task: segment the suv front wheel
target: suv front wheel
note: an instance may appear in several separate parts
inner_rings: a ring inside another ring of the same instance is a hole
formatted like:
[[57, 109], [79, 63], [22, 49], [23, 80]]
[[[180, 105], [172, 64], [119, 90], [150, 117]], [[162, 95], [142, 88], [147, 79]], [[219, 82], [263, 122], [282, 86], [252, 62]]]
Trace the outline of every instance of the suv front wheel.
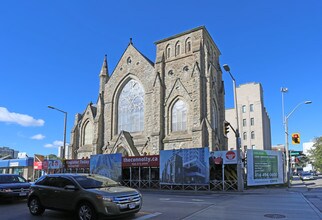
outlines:
[[42, 206], [38, 198], [37, 197], [33, 197], [29, 199], [29, 210], [32, 215], [34, 215], [38, 216], [43, 214], [45, 210]]
[[96, 211], [92, 205], [90, 203], [86, 202], [83, 202], [78, 206], [77, 211], [78, 219], [81, 220], [95, 220], [97, 219], [97, 215]]

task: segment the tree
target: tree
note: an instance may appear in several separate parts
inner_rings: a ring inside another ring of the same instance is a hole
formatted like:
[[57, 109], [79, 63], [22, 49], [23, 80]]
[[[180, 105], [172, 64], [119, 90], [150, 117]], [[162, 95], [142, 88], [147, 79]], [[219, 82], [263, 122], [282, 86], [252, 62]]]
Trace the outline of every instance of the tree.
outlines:
[[48, 158], [46, 159], [54, 160], [61, 159], [54, 154], [50, 154], [46, 156]]
[[314, 144], [312, 148], [308, 151], [310, 160], [311, 160], [312, 164], [317, 170], [322, 171], [322, 137], [317, 137], [319, 138], [315, 138]]

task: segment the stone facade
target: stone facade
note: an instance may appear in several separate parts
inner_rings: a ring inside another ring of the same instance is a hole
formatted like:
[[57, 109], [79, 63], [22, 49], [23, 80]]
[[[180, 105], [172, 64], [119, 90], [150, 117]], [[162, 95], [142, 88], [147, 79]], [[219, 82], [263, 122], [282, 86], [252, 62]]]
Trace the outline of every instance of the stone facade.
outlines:
[[[109, 75], [106, 56], [99, 76], [100, 80], [98, 100], [96, 104], [90, 103], [82, 114], [76, 114], [75, 123], [71, 135], [72, 158], [86, 158], [93, 154], [108, 153], [121, 153], [125, 156], [131, 156], [159, 154], [159, 150], [202, 147], [207, 147], [211, 150], [225, 150], [227, 146], [227, 140], [223, 133], [223, 124], [225, 111], [224, 100], [224, 85], [219, 60], [220, 52], [205, 27], [199, 27], [180, 34], [155, 42], [156, 48], [156, 59], [154, 64], [136, 49], [131, 41], [119, 61], [113, 72]], [[127, 116], [122, 113], [124, 105], [122, 101], [126, 90], [132, 91], [134, 87], [138, 88], [137, 92], [142, 95], [131, 99], [135, 113], [129, 112], [132, 116]], [[126, 121], [131, 119], [132, 125]], [[141, 105], [139, 98], [143, 99]], [[144, 90], [144, 94], [139, 92]]]

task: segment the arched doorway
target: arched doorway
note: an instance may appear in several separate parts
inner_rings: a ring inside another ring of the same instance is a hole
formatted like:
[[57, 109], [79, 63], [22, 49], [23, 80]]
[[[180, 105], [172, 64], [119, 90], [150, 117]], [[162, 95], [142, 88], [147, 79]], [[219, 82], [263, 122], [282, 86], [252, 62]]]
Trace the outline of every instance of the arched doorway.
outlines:
[[122, 146], [119, 146], [116, 151], [116, 153], [121, 153], [122, 155], [122, 157], [126, 157], [130, 155], [129, 154], [127, 150]]

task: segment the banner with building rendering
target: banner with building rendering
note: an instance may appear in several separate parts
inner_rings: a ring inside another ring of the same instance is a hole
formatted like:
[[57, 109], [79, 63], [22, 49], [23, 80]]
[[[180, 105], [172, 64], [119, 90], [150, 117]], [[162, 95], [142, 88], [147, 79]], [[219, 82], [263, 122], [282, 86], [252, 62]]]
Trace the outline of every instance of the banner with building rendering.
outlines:
[[90, 173], [102, 175], [114, 180], [115, 181], [121, 181], [122, 175], [122, 154], [118, 153], [116, 154], [105, 154], [91, 155], [90, 160]]
[[160, 151], [160, 184], [166, 184], [177, 185], [181, 184], [190, 185], [200, 185], [209, 184], [209, 164], [208, 160], [209, 156], [209, 148], [194, 148], [192, 149], [180, 149], [166, 150]]
[[278, 151], [264, 150], [247, 150], [247, 186], [263, 185], [278, 184], [283, 184], [283, 161], [282, 152]]

